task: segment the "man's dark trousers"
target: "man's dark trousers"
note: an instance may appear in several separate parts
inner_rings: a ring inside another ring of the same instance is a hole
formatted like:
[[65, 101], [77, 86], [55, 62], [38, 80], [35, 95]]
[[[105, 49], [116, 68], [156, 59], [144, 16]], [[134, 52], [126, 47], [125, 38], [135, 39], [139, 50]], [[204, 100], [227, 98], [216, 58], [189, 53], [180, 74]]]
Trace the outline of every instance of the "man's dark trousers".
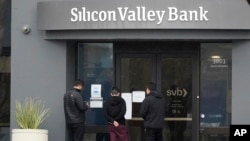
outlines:
[[145, 134], [145, 141], [163, 141], [162, 132], [163, 129], [161, 128], [145, 128], [146, 131], [145, 132], [146, 136]]
[[110, 140], [113, 141], [128, 141], [128, 131], [126, 126], [124, 125], [119, 125], [118, 127], [112, 126], [114, 125], [109, 125], [108, 128], [109, 128], [110, 136]]
[[69, 133], [68, 131], [69, 135], [70, 141], [83, 141], [84, 137], [84, 134], [85, 126], [83, 122], [79, 123], [72, 123], [67, 125], [68, 127]]

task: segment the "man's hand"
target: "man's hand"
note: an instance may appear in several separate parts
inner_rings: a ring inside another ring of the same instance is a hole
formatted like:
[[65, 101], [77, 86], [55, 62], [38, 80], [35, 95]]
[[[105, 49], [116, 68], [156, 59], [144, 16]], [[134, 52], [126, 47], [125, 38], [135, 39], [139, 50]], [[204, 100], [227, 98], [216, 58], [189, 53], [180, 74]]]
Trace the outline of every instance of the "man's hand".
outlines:
[[86, 106], [89, 108], [90, 106], [90, 102], [89, 101], [85, 101]]
[[113, 124], [116, 128], [117, 127], [119, 126], [119, 123], [116, 121], [114, 121]]

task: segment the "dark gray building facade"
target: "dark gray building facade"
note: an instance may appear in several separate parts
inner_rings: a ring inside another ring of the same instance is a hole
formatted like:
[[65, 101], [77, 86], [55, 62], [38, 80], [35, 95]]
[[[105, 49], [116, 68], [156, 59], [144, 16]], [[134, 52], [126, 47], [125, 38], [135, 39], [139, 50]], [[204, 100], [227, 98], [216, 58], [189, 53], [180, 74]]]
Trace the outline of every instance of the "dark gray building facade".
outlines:
[[[115, 85], [121, 88], [122, 93], [137, 91], [143, 91], [147, 82], [154, 81], [157, 85], [157, 90], [164, 94], [169, 105], [168, 114], [165, 119], [164, 138], [169, 140], [202, 141], [217, 138], [223, 140], [228, 140], [228, 133], [230, 124], [249, 124], [250, 113], [247, 108], [250, 98], [248, 92], [250, 79], [249, 75], [250, 67], [248, 61], [250, 57], [250, 20], [249, 16], [250, 6], [246, 0], [239, 1], [231, 0], [199, 1], [194, 0], [184, 1], [179, 0], [133, 1], [110, 0], [100, 1], [95, 0], [75, 1], [36, 1], [30, 0], [26, 1], [12, 0], [11, 17], [11, 72], [10, 135], [11, 129], [18, 128], [13, 114], [16, 99], [23, 99], [29, 96], [41, 98], [52, 111], [42, 128], [49, 129], [49, 140], [68, 141], [63, 109], [63, 93], [72, 87], [72, 82], [77, 78], [83, 79], [86, 84], [83, 94], [86, 100], [90, 100], [92, 84], [102, 84], [102, 89], [101, 93], [104, 101], [109, 97], [111, 87]], [[96, 140], [100, 141], [107, 136], [106, 122], [104, 118], [102, 108], [90, 108], [86, 114], [86, 140]], [[131, 141], [143, 140], [142, 120], [138, 114], [140, 103], [132, 103], [132, 118], [127, 121]], [[221, 135], [213, 136], [212, 131], [221, 131]]]

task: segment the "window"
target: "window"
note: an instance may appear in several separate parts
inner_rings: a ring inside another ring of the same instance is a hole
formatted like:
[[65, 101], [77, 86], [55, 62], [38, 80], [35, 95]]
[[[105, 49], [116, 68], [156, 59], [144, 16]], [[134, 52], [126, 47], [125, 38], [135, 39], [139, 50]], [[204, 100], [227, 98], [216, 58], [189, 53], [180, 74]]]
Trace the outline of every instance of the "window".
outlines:
[[[228, 43], [205, 43], [201, 45], [201, 52], [200, 85], [200, 128], [205, 130], [209, 128], [212, 131], [216, 131], [216, 129], [221, 129], [225, 128], [225, 131], [227, 131], [230, 125], [231, 121], [231, 90], [232, 90], [231, 86], [232, 56], [232, 44]], [[219, 136], [214, 136], [214, 138], [224, 138]]]
[[[78, 46], [78, 76], [79, 78], [84, 80], [85, 82], [85, 87], [83, 93], [84, 98], [89, 101], [91, 94], [91, 84], [101, 84], [101, 94], [103, 98], [104, 101], [109, 98], [112, 86], [113, 86], [113, 44], [111, 43], [79, 43]], [[92, 109], [87, 111], [86, 114], [86, 124], [97, 125], [103, 125], [107, 124], [105, 117], [104, 119], [103, 109], [101, 108], [94, 108]]]

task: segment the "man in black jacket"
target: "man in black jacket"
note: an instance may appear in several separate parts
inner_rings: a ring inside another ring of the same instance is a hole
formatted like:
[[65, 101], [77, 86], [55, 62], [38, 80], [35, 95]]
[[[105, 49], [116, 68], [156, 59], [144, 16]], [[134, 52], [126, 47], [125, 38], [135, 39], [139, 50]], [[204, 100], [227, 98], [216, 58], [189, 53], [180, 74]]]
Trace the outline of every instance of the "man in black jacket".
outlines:
[[125, 125], [125, 118], [124, 118], [126, 111], [126, 105], [125, 100], [121, 97], [120, 96], [120, 91], [117, 87], [113, 87], [112, 89], [111, 96], [104, 105], [104, 113], [106, 118], [109, 123], [110, 140], [113, 141], [128, 141], [128, 133], [127, 128]]
[[74, 82], [73, 89], [70, 90], [65, 93], [64, 98], [64, 110], [66, 122], [70, 140], [73, 141], [83, 141], [84, 135], [84, 130], [85, 124], [84, 126], [85, 116], [85, 112], [88, 108], [88, 104], [86, 102], [85, 103], [81, 94], [81, 90], [83, 89], [84, 85], [84, 83], [80, 80], [79, 79]]
[[163, 140], [162, 135], [162, 131], [164, 127], [164, 120], [166, 113], [166, 106], [165, 97], [161, 94], [156, 92], [156, 88], [155, 83], [151, 82], [146, 86], [146, 98], [144, 99], [142, 104], [140, 108], [140, 114], [144, 120], [145, 136], [145, 141], [161, 141]]

